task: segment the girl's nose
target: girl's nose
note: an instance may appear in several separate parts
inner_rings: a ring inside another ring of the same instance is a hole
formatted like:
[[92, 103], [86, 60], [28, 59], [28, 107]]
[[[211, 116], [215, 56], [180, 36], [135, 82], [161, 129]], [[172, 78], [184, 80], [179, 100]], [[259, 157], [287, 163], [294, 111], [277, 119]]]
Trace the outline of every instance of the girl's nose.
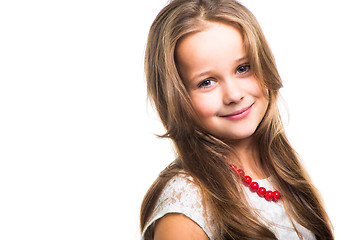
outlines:
[[243, 92], [240, 86], [239, 87], [237, 83], [236, 85], [236, 80], [239, 81], [238, 79], [231, 79], [223, 82], [223, 100], [224, 104], [228, 105], [230, 104], [239, 102], [244, 96]]

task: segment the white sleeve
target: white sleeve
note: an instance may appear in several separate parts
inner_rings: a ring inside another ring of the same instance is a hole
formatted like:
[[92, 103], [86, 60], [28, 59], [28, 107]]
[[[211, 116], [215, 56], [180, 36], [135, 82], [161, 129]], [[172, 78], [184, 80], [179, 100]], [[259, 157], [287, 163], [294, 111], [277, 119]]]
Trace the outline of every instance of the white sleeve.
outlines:
[[192, 220], [196, 223], [202, 228], [209, 238], [209, 239], [213, 239], [213, 237], [210, 226], [209, 216], [204, 209], [202, 202], [202, 198], [200, 190], [198, 186], [194, 184], [191, 177], [183, 175], [177, 175], [168, 182], [158, 200], [154, 210], [150, 219], [146, 225], [144, 229], [142, 236], [142, 240], [145, 240], [144, 236], [145, 232], [149, 229], [154, 222], [169, 213], [180, 213], [186, 216]]

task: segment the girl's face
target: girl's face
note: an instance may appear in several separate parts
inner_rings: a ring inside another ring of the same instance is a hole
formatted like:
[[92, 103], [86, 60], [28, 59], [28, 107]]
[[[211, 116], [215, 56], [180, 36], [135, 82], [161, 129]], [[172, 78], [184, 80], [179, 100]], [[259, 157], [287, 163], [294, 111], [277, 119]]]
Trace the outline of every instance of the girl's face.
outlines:
[[268, 97], [265, 96], [257, 80], [253, 74], [244, 49], [242, 36], [238, 30], [233, 26], [221, 23], [207, 22], [205, 30], [191, 34], [180, 41], [176, 49], [176, 59], [179, 72], [188, 90], [192, 103], [200, 118], [200, 123], [205, 130], [222, 139], [229, 139], [233, 140], [249, 138], [252, 135], [263, 118], [268, 106]]

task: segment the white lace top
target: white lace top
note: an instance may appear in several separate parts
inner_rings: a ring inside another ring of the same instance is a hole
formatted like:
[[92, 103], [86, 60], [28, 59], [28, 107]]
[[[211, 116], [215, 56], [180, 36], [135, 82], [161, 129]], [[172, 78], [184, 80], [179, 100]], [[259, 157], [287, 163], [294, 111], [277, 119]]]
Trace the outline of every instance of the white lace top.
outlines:
[[[169, 213], [180, 213], [185, 215], [199, 225], [211, 240], [215, 239], [213, 232], [216, 230], [214, 225], [211, 221], [211, 215], [204, 210], [202, 203], [202, 198], [200, 190], [197, 185], [193, 182], [191, 177], [184, 175], [177, 175], [168, 182], [156, 204], [154, 211], [149, 221], [146, 225], [142, 236], [142, 240], [146, 240], [143, 234], [147, 231], [153, 231], [154, 222]], [[266, 201], [265, 199], [258, 197], [256, 193], [251, 192], [248, 188], [245, 188], [245, 192], [250, 202], [258, 213], [259, 217], [259, 220], [266, 224], [273, 231], [277, 238], [286, 240], [299, 239], [287, 214], [280, 199], [278, 202]], [[296, 228], [304, 240], [310, 240], [317, 239], [310, 231], [293, 221]], [[274, 190], [273, 188], [267, 179], [256, 180], [259, 184], [269, 190]]]

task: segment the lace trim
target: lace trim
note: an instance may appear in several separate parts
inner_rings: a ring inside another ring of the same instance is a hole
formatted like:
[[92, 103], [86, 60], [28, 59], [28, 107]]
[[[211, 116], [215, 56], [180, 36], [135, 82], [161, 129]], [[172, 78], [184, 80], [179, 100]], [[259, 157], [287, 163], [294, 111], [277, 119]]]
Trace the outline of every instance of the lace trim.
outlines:
[[213, 235], [210, 229], [209, 220], [209, 216], [204, 209], [202, 199], [201, 193], [199, 187], [194, 183], [192, 178], [187, 175], [182, 174], [176, 176], [169, 181], [165, 187], [161, 195], [158, 200], [152, 215], [149, 221], [146, 226], [143, 234], [141, 239], [145, 240], [145, 235], [146, 231], [153, 231], [152, 224], [157, 220], [169, 213], [179, 213], [183, 214], [192, 220], [196, 223], [202, 228], [209, 238], [209, 239], [213, 239]]

